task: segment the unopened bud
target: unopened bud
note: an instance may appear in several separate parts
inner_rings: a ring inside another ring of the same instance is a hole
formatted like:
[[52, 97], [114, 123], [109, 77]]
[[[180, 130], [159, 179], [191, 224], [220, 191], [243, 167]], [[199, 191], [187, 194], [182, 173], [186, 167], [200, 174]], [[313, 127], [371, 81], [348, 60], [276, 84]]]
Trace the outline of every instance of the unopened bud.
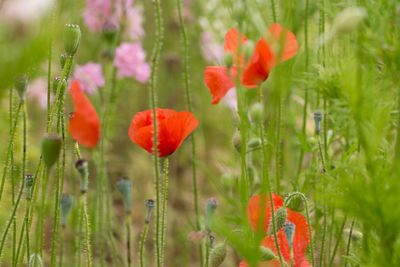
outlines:
[[64, 34], [64, 44], [65, 52], [70, 56], [74, 56], [79, 46], [80, 41], [81, 37], [81, 31], [79, 25], [73, 24], [66, 24]]
[[81, 193], [86, 193], [88, 189], [88, 183], [89, 171], [88, 162], [84, 159], [80, 159], [76, 161], [75, 166], [77, 170], [80, 174], [81, 176], [81, 180], [80, 189]]
[[105, 22], [103, 26], [102, 31], [103, 36], [108, 43], [111, 44], [112, 44], [117, 34], [118, 30], [118, 25], [110, 21], [106, 22]]
[[245, 57], [246, 61], [250, 59], [252, 57], [254, 50], [254, 43], [252, 41], [248, 40], [244, 45], [243, 49], [243, 53]]
[[[281, 207], [276, 211], [274, 216], [275, 222], [275, 231], [277, 232], [283, 227], [285, 223], [287, 218], [287, 214], [286, 207]], [[272, 220], [268, 228], [268, 235], [274, 234], [273, 233], [273, 229]]]
[[353, 6], [354, 7], [349, 7], [340, 12], [336, 17], [333, 24], [332, 30], [334, 34], [338, 34], [338, 35], [351, 33], [352, 31], [356, 30], [365, 17], [366, 17], [367, 13], [365, 9], [361, 7]]
[[227, 253], [226, 246], [224, 243], [221, 243], [217, 244], [211, 249], [210, 254], [210, 259], [209, 257], [210, 263], [210, 267], [217, 267], [221, 265], [225, 259]]
[[314, 114], [315, 130], [318, 135], [321, 131], [321, 123], [323, 116], [324, 115], [320, 112], [315, 112]]
[[61, 224], [64, 228], [65, 227], [67, 222], [68, 216], [71, 210], [73, 203], [73, 199], [70, 195], [66, 194], [62, 194], [64, 195], [61, 195], [60, 203], [61, 213]]
[[41, 147], [43, 160], [45, 163], [48, 169], [50, 169], [56, 162], [58, 160], [62, 144], [62, 140], [60, 136], [53, 134], [49, 135], [48, 135], [43, 138]]
[[260, 138], [252, 138], [249, 140], [247, 145], [249, 150], [253, 150], [259, 148], [261, 146], [261, 142]]
[[26, 199], [29, 200], [31, 199], [31, 193], [34, 182], [34, 179], [32, 175], [30, 174], [26, 174], [25, 177], [25, 185], [26, 195]]
[[266, 247], [262, 246], [260, 247], [261, 255], [261, 260], [264, 261], [268, 261], [272, 260], [276, 258], [276, 256], [272, 250]]
[[236, 131], [235, 132], [233, 136], [232, 141], [232, 142], [237, 151], [240, 152], [241, 150], [241, 140], [240, 131], [238, 130]]
[[15, 79], [15, 87], [19, 96], [21, 100], [25, 100], [27, 88], [28, 86], [28, 77], [25, 75], [21, 75]]
[[155, 203], [153, 199], [148, 199], [145, 201], [146, 209], [146, 213], [145, 222], [147, 225], [150, 221], [152, 213], [152, 211], [154, 208], [155, 207]]
[[250, 107], [249, 114], [250, 118], [252, 122], [258, 124], [263, 123], [264, 117], [264, 110], [263, 105], [259, 103], [255, 103]]
[[234, 174], [227, 172], [228, 173], [224, 173], [221, 177], [221, 179], [224, 185], [225, 186], [231, 188], [229, 187], [234, 187], [237, 182], [237, 178]]
[[225, 64], [227, 68], [231, 68], [233, 64], [233, 54], [230, 52], [226, 52], [224, 58]]
[[126, 177], [122, 177], [117, 183], [117, 187], [118, 191], [122, 194], [123, 198], [123, 203], [125, 212], [128, 214], [131, 212], [132, 204], [131, 206], [132, 200], [131, 202], [132, 196], [132, 183], [130, 179]]

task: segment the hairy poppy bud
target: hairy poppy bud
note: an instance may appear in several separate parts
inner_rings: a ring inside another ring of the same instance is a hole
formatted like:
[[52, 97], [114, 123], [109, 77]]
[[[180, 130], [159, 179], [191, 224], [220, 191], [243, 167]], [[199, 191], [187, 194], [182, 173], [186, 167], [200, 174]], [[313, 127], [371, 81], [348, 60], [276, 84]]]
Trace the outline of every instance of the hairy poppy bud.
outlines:
[[19, 96], [21, 100], [25, 100], [28, 83], [28, 78], [26, 75], [22, 75], [17, 78], [16, 77], [15, 83], [15, 87]]
[[264, 261], [269, 261], [276, 258], [276, 256], [272, 250], [266, 247], [262, 246], [260, 247], [261, 255], [261, 260]]
[[360, 7], [352, 6], [354, 7], [349, 7], [340, 12], [336, 17], [334, 21], [332, 29], [333, 33], [334, 34], [338, 34], [338, 35], [351, 33], [353, 31], [357, 29], [359, 25], [367, 15], [366, 11], [364, 8]]
[[245, 57], [246, 60], [249, 60], [251, 57], [253, 53], [254, 49], [254, 43], [252, 41], [248, 40], [245, 44], [243, 48], [243, 53]]
[[241, 140], [240, 131], [236, 130], [238, 131], [235, 131], [234, 136], [233, 134], [232, 142], [237, 151], [240, 152], [241, 150]]
[[221, 265], [225, 259], [227, 254], [226, 245], [223, 243], [219, 243], [212, 248], [210, 252], [210, 257], [209, 259], [210, 267], [217, 267]]
[[41, 258], [39, 254], [35, 253], [34, 253], [30, 255], [29, 262], [29, 267], [42, 267], [43, 265], [42, 259]]
[[53, 92], [55, 96], [57, 93], [58, 86], [60, 86], [60, 96], [62, 97], [67, 87], [67, 83], [65, 79], [61, 80], [61, 78], [60, 77], [56, 77], [53, 81]]
[[132, 195], [132, 182], [126, 177], [122, 177], [117, 183], [117, 188], [122, 195], [123, 197], [123, 203], [125, 212], [128, 214], [131, 212], [131, 207], [132, 207], [131, 203]]
[[233, 64], [233, 54], [230, 52], [226, 52], [224, 57], [225, 65], [228, 67], [226, 68], [231, 68]]
[[[284, 225], [286, 221], [287, 215], [286, 207], [280, 207], [275, 213], [274, 220], [275, 218], [275, 229], [277, 233]], [[270, 224], [268, 228], [268, 235], [274, 234], [273, 233], [273, 226], [271, 221]]]
[[323, 116], [324, 115], [320, 112], [315, 112], [314, 114], [315, 130], [318, 135], [321, 131], [321, 123]]
[[251, 138], [248, 142], [247, 147], [248, 145], [249, 150], [251, 150], [259, 148], [261, 146], [261, 142], [260, 138]]
[[105, 39], [109, 44], [113, 43], [114, 40], [117, 34], [118, 30], [118, 25], [110, 21], [106, 22], [105, 22], [102, 29], [102, 34]]
[[66, 194], [62, 194], [64, 195], [61, 195], [60, 203], [61, 213], [61, 224], [64, 228], [66, 225], [67, 219], [73, 204], [73, 199], [70, 195]]
[[146, 213], [145, 222], [147, 225], [150, 221], [152, 213], [152, 211], [154, 208], [155, 207], [155, 203], [153, 199], [148, 199], [145, 201], [146, 209]]
[[289, 248], [293, 248], [292, 247], [295, 231], [296, 225], [290, 222], [285, 222], [283, 226], [286, 237], [288, 241], [289, 247]]
[[252, 122], [258, 124], [262, 123], [264, 119], [264, 109], [262, 104], [260, 103], [254, 103], [250, 108], [249, 112], [249, 116]]
[[88, 181], [89, 173], [88, 162], [84, 159], [80, 159], [76, 161], [75, 166], [78, 172], [80, 173], [81, 177], [81, 183], [80, 187], [81, 193], [86, 193], [86, 192], [88, 188]]
[[206, 227], [209, 231], [209, 228], [211, 224], [215, 211], [218, 205], [218, 200], [215, 198], [208, 198], [206, 202], [205, 217], [206, 223]]
[[80, 41], [81, 37], [81, 31], [79, 25], [73, 24], [66, 24], [64, 34], [64, 44], [65, 52], [70, 56], [74, 56], [79, 46]]
[[30, 174], [26, 174], [25, 177], [25, 183], [26, 195], [26, 199], [29, 200], [31, 199], [31, 193], [32, 187], [34, 183], [34, 179], [32, 175]]
[[59, 157], [60, 152], [62, 143], [62, 140], [60, 136], [53, 134], [52, 135], [48, 135], [43, 138], [42, 143], [41, 149], [42, 151], [42, 156], [45, 163], [48, 169], [49, 169], [55, 164]]

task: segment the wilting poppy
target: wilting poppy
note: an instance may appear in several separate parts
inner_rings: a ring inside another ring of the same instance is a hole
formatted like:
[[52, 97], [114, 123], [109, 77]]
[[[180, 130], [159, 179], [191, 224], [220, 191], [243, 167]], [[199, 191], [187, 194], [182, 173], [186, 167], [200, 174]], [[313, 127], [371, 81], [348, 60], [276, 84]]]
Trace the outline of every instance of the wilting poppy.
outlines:
[[[280, 251], [284, 261], [288, 263], [293, 262], [293, 267], [307, 267], [311, 265], [306, 258], [305, 254], [310, 240], [307, 223], [305, 217], [301, 214], [286, 207], [287, 217], [285, 222], [281, 229], [277, 229], [277, 239]], [[255, 230], [260, 223], [265, 233], [269, 233], [273, 229], [269, 229], [271, 227], [271, 221], [272, 213], [269, 198], [259, 195], [255, 195], [250, 198], [247, 209], [250, 224]], [[277, 256], [277, 251], [273, 234], [269, 234], [262, 240], [262, 245], [272, 250]], [[279, 208], [283, 207], [283, 200], [279, 195], [273, 194], [272, 198], [273, 200], [275, 213]], [[280, 266], [278, 260], [273, 260], [259, 264], [261, 266]], [[260, 222], [262, 213], [261, 210], [262, 206], [265, 208], [264, 213], [265, 218], [264, 222]], [[245, 267], [248, 265], [244, 262], [241, 262], [239, 267]], [[291, 251], [293, 251], [293, 259], [291, 256]]]
[[[174, 110], [157, 108], [156, 112], [157, 114], [158, 154], [160, 157], [164, 157], [174, 153], [176, 149], [180, 146], [187, 136], [188, 136], [195, 130], [198, 125], [198, 121], [192, 113], [184, 111], [182, 112], [178, 112]], [[134, 114], [129, 130], [129, 136], [132, 141], [150, 153], [153, 153], [153, 120], [152, 118], [153, 110], [148, 110]]]
[[[225, 36], [225, 43], [224, 48], [225, 52], [233, 53], [233, 65], [230, 70], [224, 66], [208, 66], [205, 71], [204, 76], [205, 83], [213, 97], [212, 104], [217, 104], [220, 100], [228, 91], [234, 87], [234, 82], [238, 66], [242, 69], [240, 80], [241, 84], [248, 88], [253, 88], [267, 79], [272, 68], [280, 62], [291, 58], [298, 52], [298, 44], [295, 35], [276, 22], [268, 28], [266, 36], [258, 40], [255, 46], [252, 56], [246, 61], [244, 55], [239, 53], [239, 43], [242, 47], [247, 43], [247, 38], [244, 34], [240, 34], [237, 29], [233, 28], [228, 31]], [[282, 49], [275, 49], [279, 47]]]
[[75, 111], [71, 114], [69, 122], [69, 131], [73, 139], [79, 143], [79, 144], [88, 148], [95, 148], [100, 139], [100, 124], [99, 119], [97, 113], [95, 109], [83, 92], [80, 84], [77, 80], [73, 80], [71, 85], [70, 92], [72, 99]]

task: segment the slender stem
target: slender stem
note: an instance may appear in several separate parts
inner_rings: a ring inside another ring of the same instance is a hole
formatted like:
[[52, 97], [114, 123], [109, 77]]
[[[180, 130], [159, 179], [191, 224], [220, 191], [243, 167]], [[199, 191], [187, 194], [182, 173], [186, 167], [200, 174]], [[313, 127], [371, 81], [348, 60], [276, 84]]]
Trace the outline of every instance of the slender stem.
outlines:
[[87, 193], [82, 193], [81, 197], [82, 215], [83, 220], [85, 228], [85, 245], [87, 260], [87, 267], [91, 267], [92, 265], [91, 253], [90, 234], [90, 229], [88, 213], [87, 206]]
[[127, 266], [129, 266], [130, 267], [132, 263], [131, 254], [131, 225], [130, 220], [131, 222], [131, 218], [130, 214], [127, 214], [126, 217], [125, 221], [126, 227], [126, 242], [127, 256]]
[[[12, 144], [10, 156], [10, 167], [11, 187], [11, 193], [12, 205], [16, 204], [15, 203], [15, 187], [14, 166], [14, 146], [12, 142]], [[13, 89], [14, 88], [10, 87], [9, 92], [9, 135], [10, 137], [12, 133], [13, 117]], [[12, 258], [14, 262], [18, 262], [15, 260], [16, 256], [16, 246], [15, 248], [16, 243], [17, 227], [16, 220], [14, 220], [13, 223], [13, 243]]]
[[281, 149], [282, 143], [281, 137], [282, 125], [282, 97], [279, 92], [278, 95], [278, 99], [277, 116], [277, 120], [276, 124], [277, 129], [276, 138], [276, 157], [275, 161], [276, 167], [276, 191], [278, 195], [280, 192], [280, 182], [281, 178], [282, 162], [282, 147]]
[[346, 248], [345, 259], [344, 267], [347, 267], [347, 260], [349, 256], [350, 252], [351, 241], [354, 227], [355, 223], [355, 220], [353, 220], [351, 224], [350, 231], [349, 230], [349, 235]]
[[63, 261], [64, 245], [65, 228], [65, 227], [64, 225], [61, 229], [60, 234], [60, 239], [59, 237], [60, 242], [59, 259], [59, 267], [62, 267], [63, 265]]
[[273, 0], [271, 0], [271, 5], [273, 20], [273, 22], [276, 22], [277, 20], [276, 8], [275, 1]]
[[333, 264], [336, 254], [337, 251], [339, 246], [342, 239], [342, 236], [345, 225], [347, 220], [347, 215], [343, 220], [343, 221], [336, 237], [336, 240], [333, 252], [331, 258], [330, 257], [329, 267], [333, 266]]
[[161, 245], [162, 264], [164, 261], [165, 239], [166, 229], [166, 215], [167, 211], [168, 191], [168, 185], [169, 165], [169, 160], [170, 159], [167, 158], [163, 159], [163, 189], [163, 195], [162, 193], [163, 198], [162, 201], [163, 205], [162, 210], [161, 229], [162, 229], [161, 234], [161, 241], [162, 247]]
[[145, 263], [144, 257], [145, 251], [145, 242], [147, 238], [149, 224], [147, 223], [145, 223], [143, 231], [141, 235], [140, 244], [140, 267], [144, 267]]

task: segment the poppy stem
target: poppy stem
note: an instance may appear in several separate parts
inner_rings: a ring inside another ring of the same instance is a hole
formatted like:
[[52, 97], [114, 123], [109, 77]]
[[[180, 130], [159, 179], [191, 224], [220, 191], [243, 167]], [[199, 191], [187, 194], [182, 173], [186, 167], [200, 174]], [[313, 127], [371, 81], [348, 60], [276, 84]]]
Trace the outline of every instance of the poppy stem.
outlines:
[[344, 217], [346, 218], [344, 218], [340, 228], [337, 234], [336, 239], [336, 240], [333, 252], [329, 262], [329, 267], [333, 266], [334, 258], [335, 260], [336, 253], [339, 247], [340, 243], [342, 239], [342, 236], [345, 225], [347, 221], [347, 216]]
[[351, 242], [352, 238], [353, 231], [355, 223], [355, 220], [353, 220], [350, 227], [349, 235], [346, 248], [345, 256], [344, 259], [345, 257], [344, 267], [347, 267], [347, 259], [349, 258]]
[[82, 216], [85, 228], [85, 245], [87, 260], [87, 267], [91, 267], [92, 266], [91, 253], [90, 234], [90, 229], [88, 212], [87, 207], [87, 193], [85, 192], [86, 193], [82, 193], [80, 203], [81, 201]]
[[131, 217], [130, 213], [128, 214], [126, 214], [125, 225], [126, 223], [126, 244], [127, 256], [126, 254], [127, 260], [127, 266], [129, 266], [130, 267], [132, 262], [131, 253]]
[[277, 22], [277, 18], [276, 9], [275, 1], [273, 0], [271, 0], [271, 8], [272, 12], [273, 22]]
[[[11, 187], [11, 191], [12, 205], [16, 204], [15, 203], [15, 187], [14, 166], [14, 145], [12, 144], [10, 156], [10, 165]], [[11, 137], [12, 126], [13, 124], [13, 87], [10, 86], [9, 93], [9, 133]], [[16, 256], [15, 254], [16, 252], [16, 246], [15, 248], [16, 240], [17, 228], [16, 224], [16, 220], [14, 218], [13, 225], [13, 255], [12, 259], [14, 260]]]
[[169, 161], [168, 157], [167, 157], [163, 159], [163, 184], [162, 188], [163, 192], [162, 196], [163, 196], [162, 202], [163, 204], [162, 210], [161, 227], [161, 254], [162, 262], [164, 262], [164, 257], [165, 241], [166, 225], [165, 221], [166, 221], [167, 206], [168, 196], [168, 185], [169, 165]]
[[144, 228], [142, 234], [141, 233], [140, 246], [140, 258], [139, 256], [140, 263], [140, 267], [144, 267], [144, 262], [145, 246], [145, 242], [147, 238], [149, 223], [147, 222], [145, 222]]

